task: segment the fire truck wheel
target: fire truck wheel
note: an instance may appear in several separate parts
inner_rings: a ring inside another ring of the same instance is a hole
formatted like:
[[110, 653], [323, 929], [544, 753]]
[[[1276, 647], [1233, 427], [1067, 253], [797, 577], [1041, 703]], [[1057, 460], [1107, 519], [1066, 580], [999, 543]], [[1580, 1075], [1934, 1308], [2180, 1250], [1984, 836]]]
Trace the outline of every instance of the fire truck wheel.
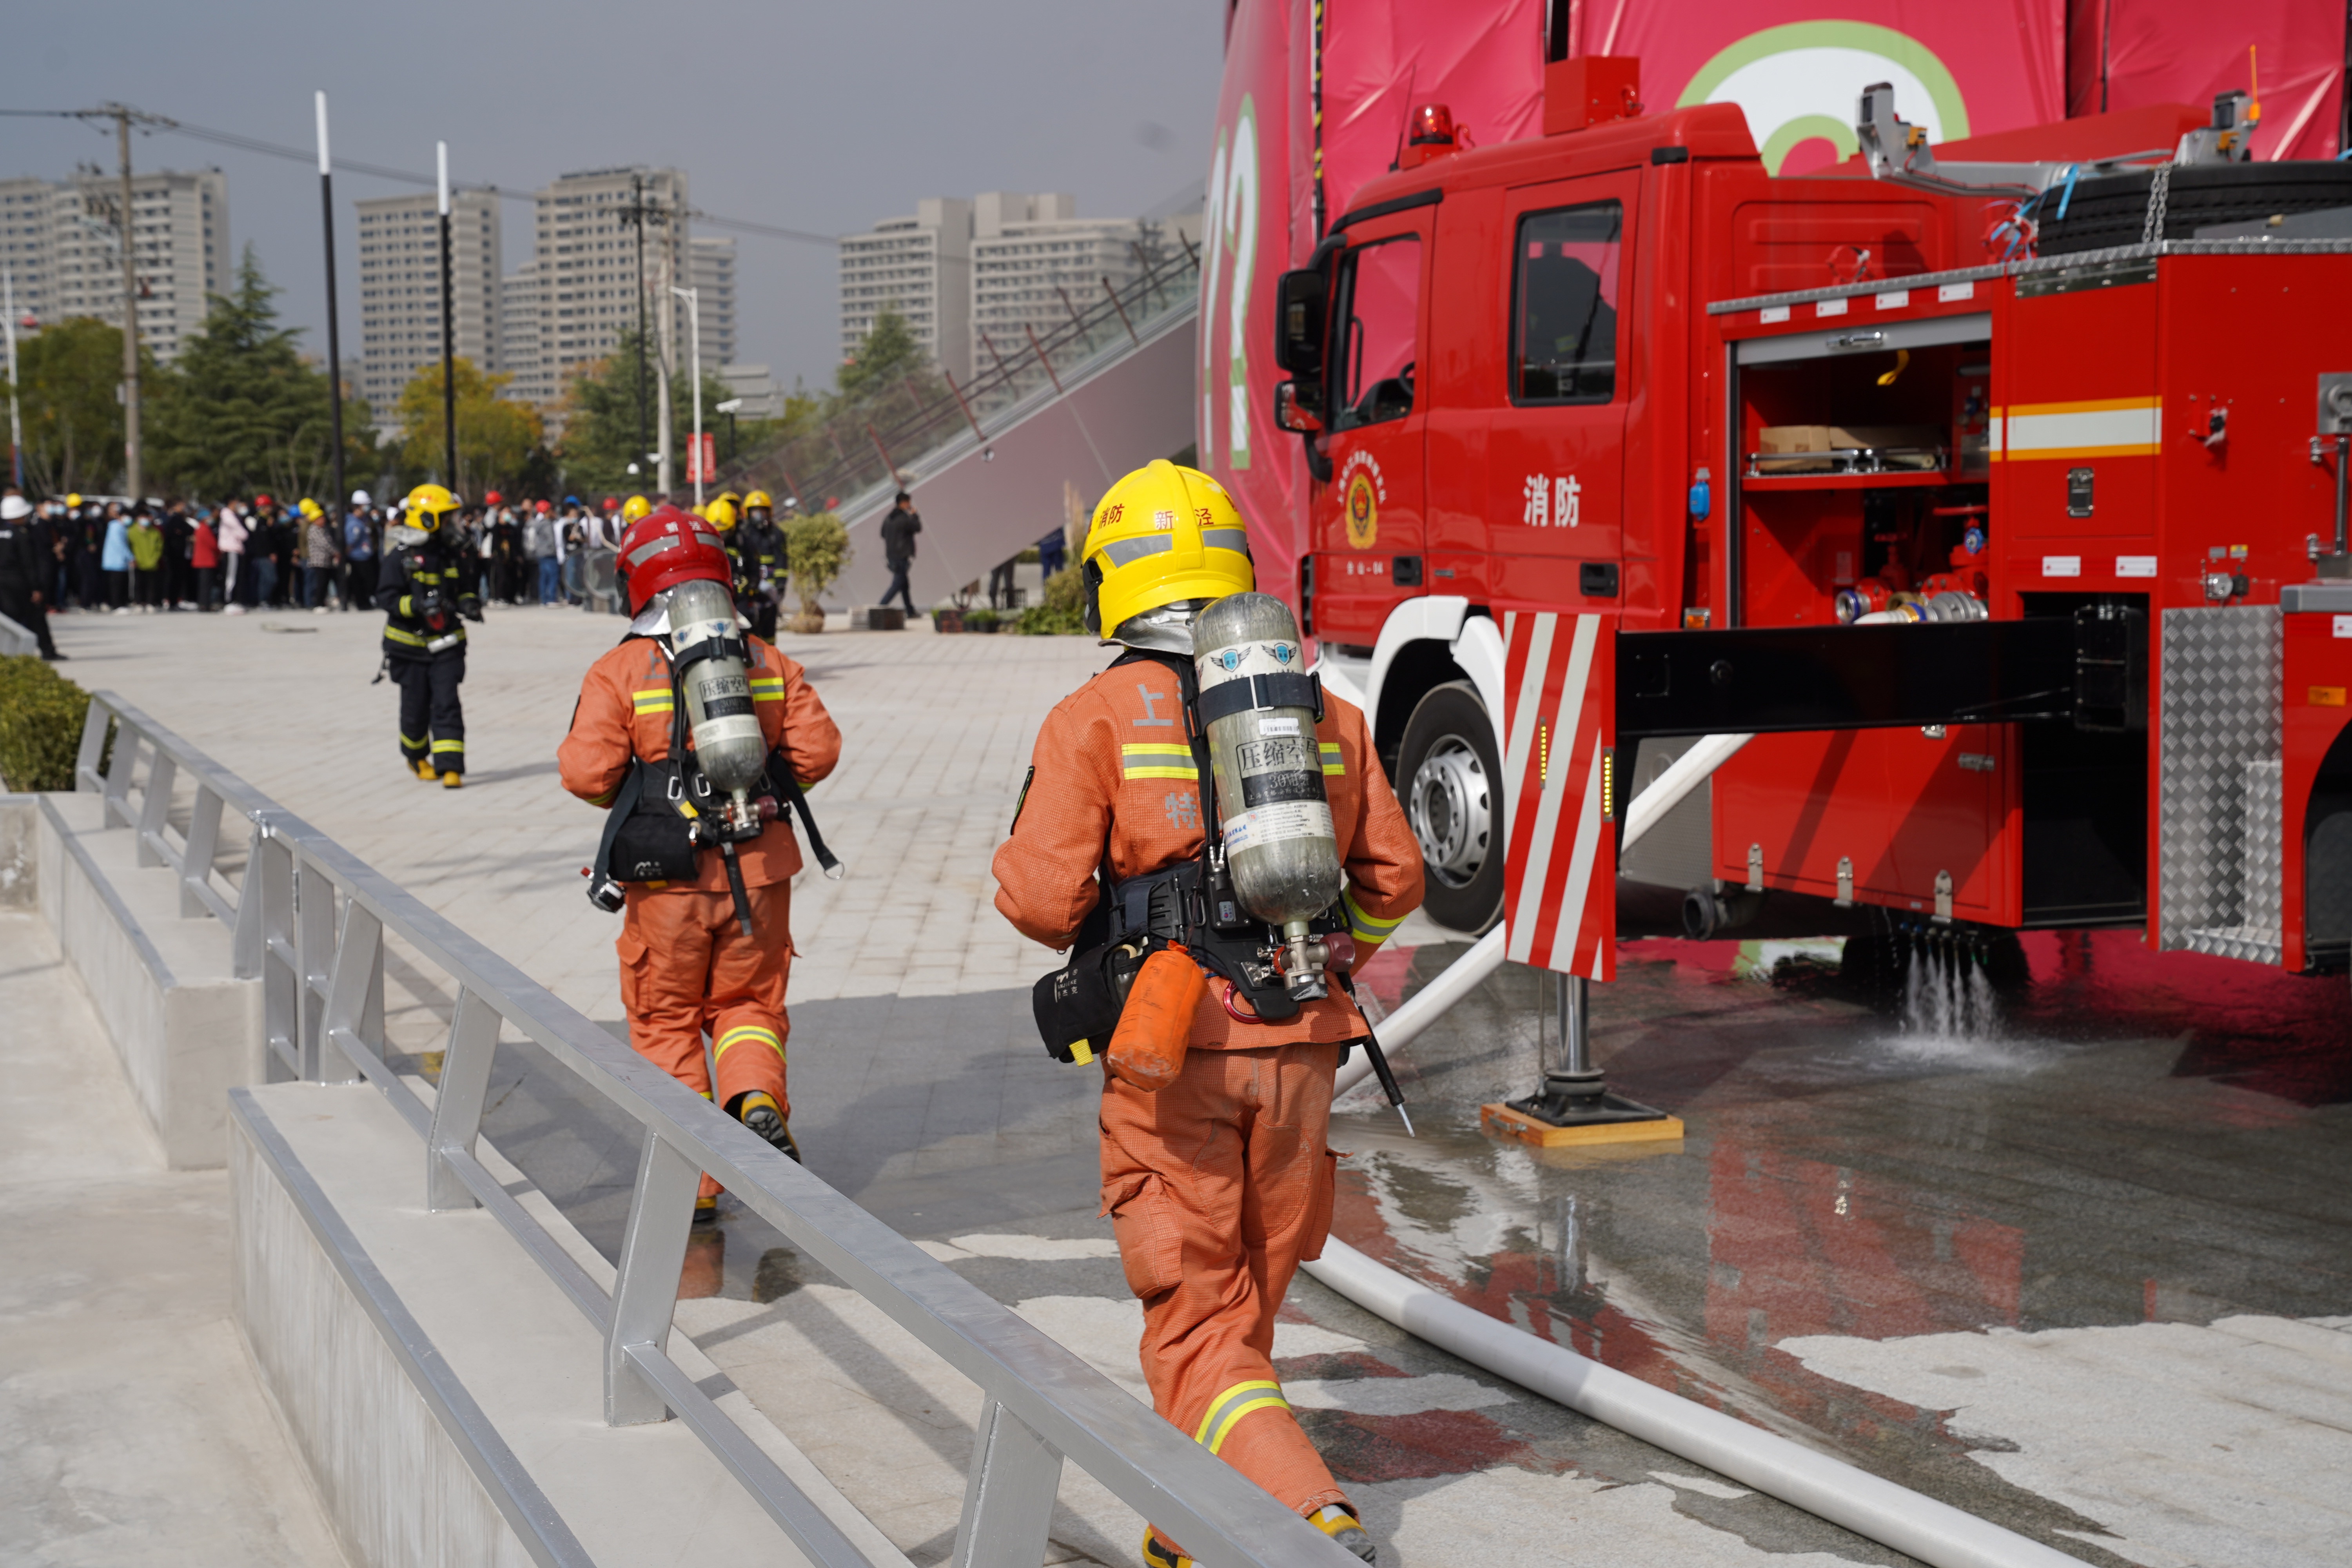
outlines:
[[1397, 776], [1407, 817], [1423, 850], [1425, 874], [1424, 910], [1437, 924], [1473, 935], [1489, 929], [1500, 914], [1504, 864], [1499, 761], [1494, 725], [1475, 689], [1465, 681], [1436, 686], [1418, 702], [1406, 726], [1398, 757]]

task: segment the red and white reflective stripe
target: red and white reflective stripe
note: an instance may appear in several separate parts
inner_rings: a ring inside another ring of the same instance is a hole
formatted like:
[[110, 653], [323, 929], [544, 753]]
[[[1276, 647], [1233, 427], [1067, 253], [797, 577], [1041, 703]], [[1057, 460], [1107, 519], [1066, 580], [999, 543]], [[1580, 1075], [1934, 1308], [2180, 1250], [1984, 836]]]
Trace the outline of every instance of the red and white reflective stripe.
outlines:
[[1508, 828], [1505, 898], [1507, 958], [1515, 962], [1607, 980], [1613, 974], [1613, 875], [1595, 877], [1615, 845], [1605, 834], [1602, 795], [1605, 722], [1613, 686], [1613, 616], [1547, 613], [1506, 615], [1506, 747], [1503, 761]]

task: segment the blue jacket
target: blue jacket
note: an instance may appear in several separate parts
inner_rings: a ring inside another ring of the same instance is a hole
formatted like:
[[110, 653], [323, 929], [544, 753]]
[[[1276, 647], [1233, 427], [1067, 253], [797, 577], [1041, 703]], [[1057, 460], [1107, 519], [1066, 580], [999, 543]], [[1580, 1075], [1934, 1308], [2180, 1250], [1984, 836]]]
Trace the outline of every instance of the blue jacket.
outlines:
[[117, 516], [108, 521], [101, 552], [101, 569], [108, 572], [130, 570], [133, 563], [128, 535], [129, 522], [126, 517]]

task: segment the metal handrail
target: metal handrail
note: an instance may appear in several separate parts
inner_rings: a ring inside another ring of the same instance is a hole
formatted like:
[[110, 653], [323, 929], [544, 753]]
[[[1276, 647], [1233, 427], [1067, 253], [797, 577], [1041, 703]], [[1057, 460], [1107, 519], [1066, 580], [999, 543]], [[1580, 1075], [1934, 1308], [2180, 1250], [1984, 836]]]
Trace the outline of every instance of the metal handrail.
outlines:
[[[680, 1417], [810, 1558], [825, 1568], [871, 1568], [869, 1560], [667, 1353], [698, 1175], [705, 1173], [982, 1389], [983, 1402], [954, 1556], [955, 1568], [1031, 1568], [1041, 1560], [1066, 1456], [1213, 1568], [1355, 1568], [1342, 1549], [1066, 1350], [623, 1044], [392, 880], [110, 691], [91, 699], [77, 768], [78, 787], [103, 795], [106, 824], [135, 826], [144, 863], [171, 865], [181, 879], [183, 914], [218, 917], [236, 933], [237, 973], [262, 979], [266, 1033], [273, 1054], [307, 1082], [371, 1084], [424, 1140], [427, 1209], [488, 1208], [604, 1337], [605, 1419], [615, 1426]], [[602, 1289], [481, 1163], [477, 1152], [495, 1047], [510, 1025], [643, 1129], [640, 1162], [612, 1290]], [[457, 984], [437, 1095], [430, 1108], [386, 1062], [382, 977], [387, 933]], [[252, 824], [245, 876], [226, 894], [215, 887], [219, 807], [231, 805]], [[176, 843], [167, 828], [173, 784], [183, 772], [197, 784], [198, 811]], [[113, 755], [99, 769], [110, 730]]]
[[34, 631], [9, 616], [0, 613], [0, 657], [37, 655], [39, 648], [38, 637]]

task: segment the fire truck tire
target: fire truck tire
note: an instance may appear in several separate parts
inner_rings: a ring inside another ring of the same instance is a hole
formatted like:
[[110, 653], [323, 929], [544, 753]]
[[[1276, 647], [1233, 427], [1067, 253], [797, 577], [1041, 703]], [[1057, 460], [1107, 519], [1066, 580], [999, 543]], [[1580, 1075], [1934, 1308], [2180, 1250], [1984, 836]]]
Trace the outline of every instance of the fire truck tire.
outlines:
[[1464, 680], [1438, 686], [1422, 697], [1407, 722], [1398, 754], [1397, 781], [1405, 813], [1423, 850], [1425, 876], [1423, 910], [1437, 924], [1475, 936], [1490, 929], [1501, 914], [1505, 853], [1500, 757], [1493, 721], [1473, 685]]

